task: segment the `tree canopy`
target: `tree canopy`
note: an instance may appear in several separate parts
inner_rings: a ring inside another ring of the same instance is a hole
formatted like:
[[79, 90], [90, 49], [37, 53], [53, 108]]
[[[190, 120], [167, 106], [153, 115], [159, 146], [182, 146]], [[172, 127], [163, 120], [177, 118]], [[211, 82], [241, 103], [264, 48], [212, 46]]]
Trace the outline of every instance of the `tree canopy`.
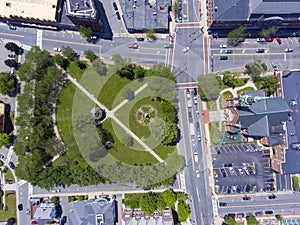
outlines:
[[5, 48], [11, 51], [16, 53], [17, 55], [19, 53], [19, 49], [20, 49], [18, 45], [13, 42], [9, 42], [5, 44]]
[[0, 135], [0, 146], [7, 146], [8, 145], [10, 141], [10, 136], [9, 138], [8, 134], [3, 133], [1, 134]]
[[257, 221], [255, 216], [253, 215], [248, 216], [246, 217], [247, 223], [249, 225], [256, 225], [260, 223]]
[[72, 61], [78, 58], [78, 54], [70, 47], [69, 46], [65, 47], [62, 47], [62, 53], [67, 59]]
[[4, 95], [5, 95], [10, 92], [14, 92], [15, 90], [15, 78], [14, 76], [7, 73], [5, 73], [1, 72], [0, 75], [0, 93]]
[[254, 61], [246, 65], [246, 68], [245, 73], [250, 74], [254, 82], [259, 81], [261, 77], [261, 74], [265, 72], [265, 67], [261, 61], [257, 60], [258, 61]]
[[215, 74], [207, 74], [205, 75], [201, 75], [198, 77], [199, 93], [202, 100], [210, 101], [215, 100], [217, 99], [221, 90], [220, 87], [220, 85], [217, 79]]
[[178, 217], [179, 221], [184, 222], [187, 220], [190, 214], [190, 209], [189, 207], [185, 202], [181, 201], [178, 204]]
[[270, 27], [272, 28], [264, 28], [259, 32], [259, 36], [263, 38], [267, 38], [273, 36], [278, 30], [278, 28], [274, 27]]
[[89, 62], [93, 62], [98, 58], [96, 54], [91, 50], [85, 50], [84, 53], [85, 57], [91, 61]]
[[224, 222], [228, 225], [235, 225], [236, 223], [235, 219], [233, 217], [226, 215], [224, 218]]
[[237, 45], [240, 41], [245, 39], [245, 34], [246, 28], [245, 26], [241, 26], [238, 28], [234, 29], [228, 33], [228, 41], [234, 43], [232, 44]]
[[93, 69], [101, 76], [105, 76], [107, 73], [107, 69], [106, 64], [104, 64], [102, 60], [98, 58], [96, 59], [95, 60], [92, 65]]
[[92, 29], [90, 27], [80, 26], [78, 32], [79, 30], [80, 35], [85, 38], [87, 38], [91, 36], [92, 34]]

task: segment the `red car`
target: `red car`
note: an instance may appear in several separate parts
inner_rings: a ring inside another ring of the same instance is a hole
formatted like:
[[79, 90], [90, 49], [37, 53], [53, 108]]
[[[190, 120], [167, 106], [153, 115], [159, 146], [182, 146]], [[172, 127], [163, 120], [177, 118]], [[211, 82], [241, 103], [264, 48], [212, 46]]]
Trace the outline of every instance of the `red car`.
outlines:
[[188, 89], [186, 89], [186, 94], [190, 94], [190, 90]]
[[282, 40], [278, 37], [275, 38], [278, 43], [278, 44], [282, 44]]
[[32, 221], [31, 224], [34, 225], [34, 224], [38, 224], [38, 221]]
[[130, 48], [137, 49], [138, 48], [138, 44], [136, 43], [132, 43], [134, 44], [128, 44], [127, 47]]
[[273, 42], [274, 40], [274, 38], [270, 37], [272, 38], [266, 38], [265, 40], [268, 42]]

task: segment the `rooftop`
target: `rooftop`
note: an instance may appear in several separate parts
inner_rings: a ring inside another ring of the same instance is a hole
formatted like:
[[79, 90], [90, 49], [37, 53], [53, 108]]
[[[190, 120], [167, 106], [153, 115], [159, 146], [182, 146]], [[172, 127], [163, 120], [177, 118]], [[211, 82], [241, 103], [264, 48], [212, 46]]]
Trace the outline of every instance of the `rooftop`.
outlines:
[[169, 0], [120, 0], [120, 4], [122, 8], [124, 17], [125, 23], [128, 29], [142, 30], [147, 29], [168, 29], [168, 20], [169, 6], [171, 5], [171, 1]]
[[217, 20], [227, 20], [225, 21], [232, 20], [244, 20], [248, 18], [248, 16], [249, 0], [214, 0], [214, 18]]
[[94, 0], [66, 0], [65, 4], [66, 8], [66, 14], [69, 16], [79, 17], [87, 19], [96, 19], [97, 17], [97, 11], [95, 5]]
[[36, 210], [33, 217], [36, 219], [50, 219], [48, 220], [55, 218], [56, 212], [55, 206], [57, 206], [53, 203], [41, 203], [37, 209]]
[[0, 0], [0, 16], [3, 17], [10, 18], [8, 17], [13, 17], [30, 18], [38, 20], [43, 20], [56, 22], [57, 18], [56, 13], [57, 12], [58, 0]]
[[251, 0], [250, 3], [250, 13], [253, 14], [261, 14], [274, 15], [293, 14], [300, 14], [300, 0]]

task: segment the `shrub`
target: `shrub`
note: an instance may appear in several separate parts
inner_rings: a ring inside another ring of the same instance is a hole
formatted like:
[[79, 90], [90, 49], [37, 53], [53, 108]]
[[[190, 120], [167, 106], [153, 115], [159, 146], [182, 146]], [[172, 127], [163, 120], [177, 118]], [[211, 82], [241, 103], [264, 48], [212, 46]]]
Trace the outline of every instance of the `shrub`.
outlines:
[[297, 176], [293, 176], [292, 179], [292, 183], [293, 191], [299, 191], [299, 178]]
[[125, 200], [124, 204], [126, 205], [124, 206], [130, 206], [131, 209], [138, 208], [139, 208], [139, 202], [135, 200]]

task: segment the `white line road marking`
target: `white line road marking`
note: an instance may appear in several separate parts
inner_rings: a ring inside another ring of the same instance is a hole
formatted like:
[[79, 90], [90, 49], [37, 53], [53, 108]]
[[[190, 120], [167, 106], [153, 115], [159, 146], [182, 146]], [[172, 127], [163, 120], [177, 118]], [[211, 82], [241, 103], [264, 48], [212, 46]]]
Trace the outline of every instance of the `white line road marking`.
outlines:
[[39, 46], [42, 50], [42, 33], [43, 31], [39, 29], [37, 31], [37, 46]]
[[247, 49], [243, 49], [242, 52], [243, 53], [245, 53]]

